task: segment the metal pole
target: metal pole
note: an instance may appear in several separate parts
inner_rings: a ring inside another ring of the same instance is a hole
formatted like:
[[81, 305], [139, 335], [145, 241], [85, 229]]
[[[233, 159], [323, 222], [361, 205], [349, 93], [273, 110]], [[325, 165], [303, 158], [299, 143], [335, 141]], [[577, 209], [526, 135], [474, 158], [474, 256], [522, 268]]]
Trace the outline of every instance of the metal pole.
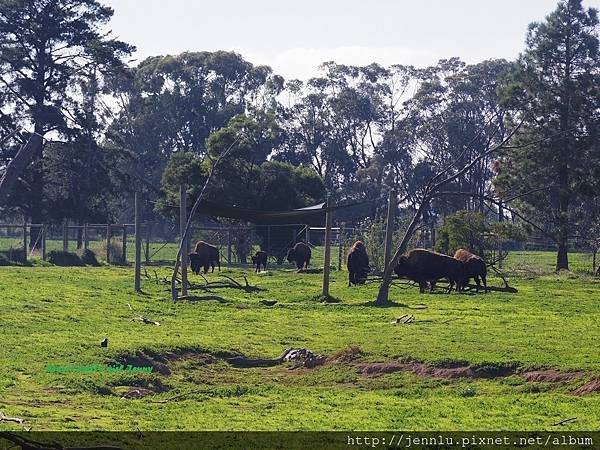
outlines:
[[330, 267], [331, 251], [331, 234], [332, 216], [332, 212], [327, 212], [326, 215], [325, 242], [324, 260], [323, 275], [323, 289], [322, 293], [323, 297], [328, 298], [329, 296]]
[[182, 184], [180, 186], [180, 234], [181, 244], [183, 251], [181, 255], [181, 264], [182, 286], [182, 296], [188, 295], [187, 266], [187, 246], [183, 239], [187, 223], [187, 199], [186, 186]]
[[397, 199], [397, 195], [395, 191], [391, 191], [389, 194], [388, 207], [386, 223], [385, 247], [384, 260], [384, 268], [387, 268], [392, 256], [392, 247], [395, 217], [396, 203]]
[[135, 238], [135, 266], [134, 283], [134, 287], [136, 292], [141, 292], [141, 241], [140, 206], [140, 202], [139, 195], [136, 191], [134, 198], [134, 204]]
[[310, 226], [308, 225], [306, 225], [306, 231], [305, 242], [308, 246], [310, 242]]

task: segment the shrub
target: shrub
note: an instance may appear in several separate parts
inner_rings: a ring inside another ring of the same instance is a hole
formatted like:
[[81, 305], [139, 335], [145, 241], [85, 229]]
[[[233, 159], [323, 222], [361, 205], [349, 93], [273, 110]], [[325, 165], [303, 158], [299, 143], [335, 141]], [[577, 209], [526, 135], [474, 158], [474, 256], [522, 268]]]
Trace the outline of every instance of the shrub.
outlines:
[[85, 265], [80, 257], [75, 253], [54, 250], [49, 252], [47, 256], [47, 260], [51, 263], [58, 266], [83, 266]]
[[81, 259], [84, 264], [87, 265], [96, 267], [101, 265], [100, 264], [97, 259], [96, 255], [92, 250], [88, 249], [85, 249], [81, 255]]
[[1, 253], [0, 254], [0, 266], [10, 266], [14, 264], [13, 260], [12, 262], [3, 252]]
[[22, 248], [11, 248], [7, 250], [0, 252], [0, 254], [5, 258], [3, 259], [11, 264], [2, 264], [7, 265], [24, 264], [27, 262], [25, 253]]

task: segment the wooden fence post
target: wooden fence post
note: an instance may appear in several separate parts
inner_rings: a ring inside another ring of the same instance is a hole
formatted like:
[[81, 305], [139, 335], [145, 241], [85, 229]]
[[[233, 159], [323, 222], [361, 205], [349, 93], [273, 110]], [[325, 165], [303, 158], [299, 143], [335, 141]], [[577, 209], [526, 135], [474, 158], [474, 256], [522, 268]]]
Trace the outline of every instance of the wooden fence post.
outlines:
[[47, 228], [46, 224], [42, 224], [42, 237], [41, 244], [42, 260], [44, 261], [46, 260], [47, 248], [47, 241], [46, 243], [47, 235]]
[[89, 248], [89, 234], [88, 223], [85, 223], [84, 226], [83, 230], [84, 250], [88, 250]]
[[385, 246], [384, 255], [384, 271], [390, 262], [393, 250], [392, 248], [393, 242], [393, 237], [395, 218], [395, 212], [396, 208], [397, 196], [395, 191], [391, 191], [389, 194], [387, 215], [386, 222]]
[[341, 224], [338, 230], [338, 271], [342, 271], [343, 257], [343, 244], [344, 228]]
[[[324, 259], [323, 274], [323, 287], [322, 294], [325, 299], [329, 298], [330, 267], [331, 251], [331, 236], [332, 216], [332, 212], [328, 211], [326, 214], [325, 241]], [[330, 205], [327, 203], [327, 207]]]
[[181, 255], [182, 296], [188, 295], [187, 265], [187, 253], [188, 247], [185, 241], [183, 241], [187, 222], [187, 199], [186, 186], [182, 184], [180, 187], [180, 235], [183, 251]]
[[127, 264], [127, 240], [128, 236], [127, 229], [127, 225], [123, 224], [122, 245], [122, 259], [124, 264]]
[[111, 236], [111, 225], [107, 223], [106, 228], [106, 262], [110, 264], [110, 256]]
[[25, 221], [23, 225], [23, 231], [22, 229], [23, 235], [23, 244], [24, 256], [25, 262], [27, 261], [28, 257], [28, 250], [27, 227], [27, 222]]
[[68, 221], [66, 218], [63, 223], [63, 250], [64, 252], [68, 252], [69, 243], [68, 232]]
[[227, 256], [228, 264], [231, 265], [232, 263], [232, 257], [231, 238], [231, 230], [229, 227], [227, 234]]
[[135, 234], [135, 258], [134, 281], [134, 288], [136, 292], [141, 292], [141, 242], [140, 205], [140, 201], [138, 192], [135, 192], [134, 197], [134, 212]]

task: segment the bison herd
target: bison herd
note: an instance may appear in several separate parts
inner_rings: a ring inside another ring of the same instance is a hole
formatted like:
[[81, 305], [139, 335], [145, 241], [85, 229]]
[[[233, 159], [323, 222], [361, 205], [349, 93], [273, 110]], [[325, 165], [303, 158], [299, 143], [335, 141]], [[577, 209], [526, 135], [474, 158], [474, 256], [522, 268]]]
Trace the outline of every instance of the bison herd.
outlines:
[[[449, 282], [448, 293], [454, 289], [459, 292], [464, 290], [472, 278], [476, 282], [478, 293], [482, 284], [484, 292], [488, 291], [486, 278], [487, 274], [486, 262], [480, 257], [464, 249], [457, 250], [453, 257], [425, 249], [415, 249], [400, 257], [394, 269], [395, 274], [400, 278], [408, 279], [417, 283], [421, 293], [434, 289], [437, 281], [445, 279]], [[370, 271], [369, 259], [364, 242], [358, 240], [353, 245], [347, 255], [347, 266], [349, 274], [348, 286], [364, 284]], [[194, 251], [188, 255], [192, 270], [195, 274], [199, 274], [202, 268], [206, 274], [211, 267], [213, 271], [216, 265], [220, 272], [220, 261], [218, 248], [203, 241], [196, 242]], [[299, 271], [307, 269], [310, 263], [311, 255], [311, 248], [303, 242], [299, 242], [287, 251], [287, 259], [290, 263], [294, 263]], [[262, 267], [266, 271], [268, 255], [265, 251], [258, 251], [251, 257], [256, 272], [260, 271]]]

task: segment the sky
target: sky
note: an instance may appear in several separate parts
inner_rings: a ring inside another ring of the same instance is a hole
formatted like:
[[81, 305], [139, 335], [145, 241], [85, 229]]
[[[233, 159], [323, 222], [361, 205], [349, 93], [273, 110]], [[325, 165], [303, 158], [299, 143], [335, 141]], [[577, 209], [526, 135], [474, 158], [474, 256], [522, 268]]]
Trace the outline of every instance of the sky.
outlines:
[[[115, 36], [138, 47], [134, 58], [138, 62], [149, 56], [181, 53], [185, 51], [234, 50], [254, 64], [265, 64], [287, 79], [307, 79], [318, 74], [318, 65], [326, 61], [355, 65], [364, 65], [376, 62], [382, 65], [401, 64], [422, 67], [435, 64], [439, 59], [457, 56], [469, 64], [493, 58], [514, 59], [523, 50], [528, 23], [541, 20], [556, 7], [557, 0], [306, 0], [298, 1], [268, 0], [100, 0], [116, 11], [109, 27]], [[600, 0], [583, 0], [584, 6], [600, 9]]]

